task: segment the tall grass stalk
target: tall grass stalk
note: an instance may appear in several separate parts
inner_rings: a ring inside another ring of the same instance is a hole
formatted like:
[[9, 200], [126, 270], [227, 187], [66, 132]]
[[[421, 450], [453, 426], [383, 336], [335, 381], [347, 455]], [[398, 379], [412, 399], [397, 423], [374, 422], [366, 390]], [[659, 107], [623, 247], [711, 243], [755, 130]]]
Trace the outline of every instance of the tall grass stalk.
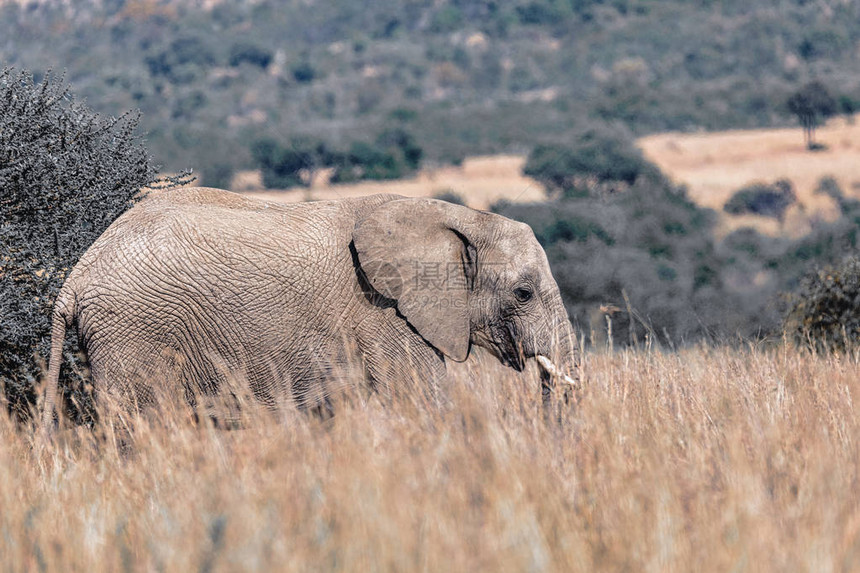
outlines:
[[109, 429], [64, 428], [48, 448], [38, 449], [36, 435], [0, 418], [0, 569], [12, 571], [50, 570], [283, 571], [329, 570], [488, 571], [835, 571], [860, 569], [860, 421], [855, 404], [860, 398], [860, 372], [857, 355], [816, 355], [784, 345], [780, 348], [735, 350], [703, 347], [673, 353], [639, 350], [585, 354], [586, 386], [577, 402], [558, 402], [543, 411], [535, 371], [521, 375], [484, 363], [460, 365], [435, 401], [411, 388], [384, 399], [358, 390], [336, 401], [336, 416], [326, 421], [288, 410], [277, 417], [245, 406], [241, 428], [230, 431], [190, 423], [186, 412], [136, 422], [131, 449], [114, 446]]

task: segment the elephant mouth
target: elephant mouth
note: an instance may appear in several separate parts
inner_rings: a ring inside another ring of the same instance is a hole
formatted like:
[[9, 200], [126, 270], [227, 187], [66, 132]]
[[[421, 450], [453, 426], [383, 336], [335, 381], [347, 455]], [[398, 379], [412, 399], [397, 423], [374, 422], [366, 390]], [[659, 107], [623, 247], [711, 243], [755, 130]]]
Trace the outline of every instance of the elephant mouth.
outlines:
[[503, 350], [500, 354], [499, 358], [503, 364], [514, 369], [518, 372], [520, 372], [524, 369], [525, 361], [523, 357], [518, 354]]
[[502, 340], [494, 340], [490, 345], [494, 353], [503, 364], [519, 372], [524, 370], [526, 358], [535, 358], [540, 370], [542, 380], [557, 380], [574, 388], [580, 388], [581, 384], [578, 378], [573, 378], [567, 374], [545, 355], [537, 354], [526, 356], [517, 343], [514, 331], [510, 326], [506, 325], [502, 330]]
[[502, 363], [520, 372], [524, 369], [526, 357], [516, 342], [516, 335], [511, 325], [505, 325], [503, 329], [503, 339], [500, 343], [496, 343], [497, 354]]

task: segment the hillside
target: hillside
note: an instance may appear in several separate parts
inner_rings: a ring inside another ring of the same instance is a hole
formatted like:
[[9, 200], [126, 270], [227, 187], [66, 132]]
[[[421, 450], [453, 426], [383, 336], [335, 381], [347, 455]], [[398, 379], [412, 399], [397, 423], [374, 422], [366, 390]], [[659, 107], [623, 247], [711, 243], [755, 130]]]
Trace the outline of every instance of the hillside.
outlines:
[[140, 108], [151, 152], [164, 169], [194, 168], [206, 184], [224, 185], [235, 171], [255, 168], [251, 150], [257, 139], [270, 136], [285, 143], [298, 136], [315, 138], [339, 148], [370, 141], [392, 126], [412, 133], [428, 164], [450, 164], [473, 155], [526, 153], [537, 143], [563, 141], [588, 121], [621, 122], [636, 134], [792, 125], [795, 119], [783, 107], [787, 96], [812, 77], [826, 84], [845, 109], [860, 108], [860, 71], [855, 64], [860, 31], [860, 3], [843, 1], [747, 0], [714, 3], [688, 0], [518, 0], [503, 3], [469, 0], [422, 3], [393, 0], [358, 5], [344, 0], [331, 2], [215, 0], [203, 2], [153, 0], [0, 2], [0, 64], [30, 69], [40, 78], [47, 70], [64, 71], [73, 88], [95, 111], [113, 115]]

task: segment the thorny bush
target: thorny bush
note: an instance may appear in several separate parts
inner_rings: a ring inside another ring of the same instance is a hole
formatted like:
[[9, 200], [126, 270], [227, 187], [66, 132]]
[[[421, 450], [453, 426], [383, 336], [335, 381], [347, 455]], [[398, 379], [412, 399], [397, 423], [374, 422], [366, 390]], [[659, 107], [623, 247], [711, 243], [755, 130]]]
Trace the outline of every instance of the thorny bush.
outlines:
[[[0, 379], [7, 408], [23, 419], [34, 403], [38, 379], [44, 365], [41, 358], [49, 355], [52, 304], [66, 276], [84, 252], [116, 218], [141, 197], [141, 188], [154, 185], [171, 186], [188, 181], [187, 175], [159, 180], [141, 138], [136, 132], [140, 114], [129, 113], [117, 118], [103, 118], [75, 100], [63, 79], [48, 74], [37, 84], [30, 73], [6, 68], [0, 71], [0, 317]], [[75, 417], [85, 416], [83, 366], [73, 332], [65, 341], [63, 378], [67, 405], [76, 405]]]

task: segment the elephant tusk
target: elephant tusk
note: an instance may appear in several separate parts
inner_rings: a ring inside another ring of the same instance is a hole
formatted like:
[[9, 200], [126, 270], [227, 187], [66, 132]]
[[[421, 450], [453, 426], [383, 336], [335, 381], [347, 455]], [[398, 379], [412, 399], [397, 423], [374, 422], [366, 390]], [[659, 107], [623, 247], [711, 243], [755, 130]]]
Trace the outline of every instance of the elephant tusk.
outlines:
[[543, 370], [550, 375], [557, 378], [563, 382], [577, 388], [581, 387], [579, 381], [572, 378], [563, 373], [550, 359], [542, 355], [537, 355], [535, 358]]

